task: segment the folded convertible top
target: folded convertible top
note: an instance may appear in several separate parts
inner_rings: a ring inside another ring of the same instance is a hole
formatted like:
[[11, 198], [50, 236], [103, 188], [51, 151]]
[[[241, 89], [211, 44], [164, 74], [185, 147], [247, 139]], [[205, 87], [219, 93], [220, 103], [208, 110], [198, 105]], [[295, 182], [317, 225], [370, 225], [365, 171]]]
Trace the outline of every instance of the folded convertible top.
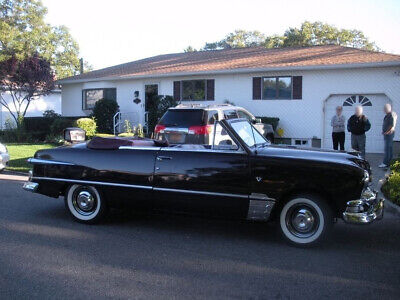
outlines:
[[137, 147], [168, 147], [169, 145], [167, 141], [160, 141], [151, 139], [143, 138], [123, 138], [117, 137], [107, 138], [99, 137], [95, 137], [87, 143], [87, 148], [91, 149], [102, 150], [115, 150], [120, 149], [118, 148], [122, 146]]

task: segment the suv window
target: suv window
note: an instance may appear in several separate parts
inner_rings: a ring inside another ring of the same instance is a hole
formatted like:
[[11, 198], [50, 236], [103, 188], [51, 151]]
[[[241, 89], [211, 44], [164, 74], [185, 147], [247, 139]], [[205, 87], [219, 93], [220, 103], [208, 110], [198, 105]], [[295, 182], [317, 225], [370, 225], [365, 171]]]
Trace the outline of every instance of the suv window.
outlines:
[[240, 119], [241, 118], [245, 118], [250, 121], [254, 120], [253, 119], [253, 117], [247, 113], [241, 110], [238, 110], [237, 113]]
[[192, 126], [204, 126], [204, 110], [196, 109], [197, 110], [175, 109], [171, 109], [166, 112], [159, 122], [160, 125], [176, 127], [182, 127], [184, 128]]
[[237, 114], [235, 110], [228, 110], [224, 111], [225, 120], [226, 119], [234, 119], [238, 118]]
[[215, 122], [219, 120], [218, 113], [218, 111], [208, 111], [208, 118], [207, 123], [208, 125], [212, 125], [216, 123]]

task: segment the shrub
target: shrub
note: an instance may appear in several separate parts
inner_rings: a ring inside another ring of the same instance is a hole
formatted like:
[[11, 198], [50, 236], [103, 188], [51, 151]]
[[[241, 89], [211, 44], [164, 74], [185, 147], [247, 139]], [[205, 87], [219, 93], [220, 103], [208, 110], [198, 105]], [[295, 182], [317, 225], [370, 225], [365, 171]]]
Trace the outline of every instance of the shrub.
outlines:
[[93, 116], [95, 119], [97, 123], [97, 129], [102, 132], [107, 133], [113, 133], [113, 119], [114, 115], [118, 112], [119, 108], [119, 106], [116, 100], [100, 99], [102, 100], [97, 101], [93, 110]]
[[50, 127], [50, 133], [51, 135], [56, 136], [62, 135], [63, 132], [65, 128], [71, 127], [74, 125], [74, 121], [72, 119], [60, 118], [56, 118]]
[[400, 173], [396, 172], [393, 172], [389, 178], [387, 184], [386, 188], [389, 195], [390, 200], [400, 205]]
[[176, 106], [179, 103], [171, 96], [163, 96], [159, 95], [161, 96], [157, 96], [154, 100], [150, 102], [149, 108], [148, 121], [148, 132], [151, 133], [153, 132], [156, 125], [158, 121], [164, 114], [168, 109], [168, 108]]
[[86, 131], [86, 136], [90, 138], [94, 136], [95, 136], [97, 127], [96, 122], [94, 119], [95, 118], [81, 118], [76, 121], [76, 126]]

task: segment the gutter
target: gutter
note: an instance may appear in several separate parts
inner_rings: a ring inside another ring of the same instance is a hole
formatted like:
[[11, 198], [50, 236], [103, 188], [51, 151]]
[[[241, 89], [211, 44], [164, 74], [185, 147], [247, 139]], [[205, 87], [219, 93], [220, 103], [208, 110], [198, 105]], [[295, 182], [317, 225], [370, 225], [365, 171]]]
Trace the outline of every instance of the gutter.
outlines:
[[57, 84], [67, 84], [100, 81], [117, 81], [134, 79], [162, 78], [188, 76], [209, 75], [238, 74], [282, 71], [301, 71], [324, 70], [349, 69], [368, 68], [391, 67], [400, 67], [400, 61], [390, 61], [388, 62], [360, 63], [348, 64], [319, 65], [307, 66], [291, 66], [283, 67], [261, 68], [246, 68], [222, 70], [212, 70], [192, 72], [161, 73], [155, 74], [133, 75], [110, 76], [85, 79], [61, 79], [56, 81]]

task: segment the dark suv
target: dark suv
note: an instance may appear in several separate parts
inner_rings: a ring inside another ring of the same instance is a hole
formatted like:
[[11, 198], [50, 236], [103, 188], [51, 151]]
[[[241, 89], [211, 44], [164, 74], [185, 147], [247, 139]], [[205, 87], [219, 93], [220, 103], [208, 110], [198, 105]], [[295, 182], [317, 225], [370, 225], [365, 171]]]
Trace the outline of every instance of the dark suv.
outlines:
[[156, 139], [163, 140], [167, 140], [172, 144], [210, 144], [215, 121], [226, 119], [246, 118], [253, 123], [257, 130], [272, 142], [274, 137], [274, 131], [272, 125], [268, 124], [263, 124], [260, 119], [255, 118], [252, 114], [243, 108], [226, 104], [208, 106], [191, 104], [192, 105], [181, 104], [167, 111], [160, 120], [155, 128], [154, 135]]

